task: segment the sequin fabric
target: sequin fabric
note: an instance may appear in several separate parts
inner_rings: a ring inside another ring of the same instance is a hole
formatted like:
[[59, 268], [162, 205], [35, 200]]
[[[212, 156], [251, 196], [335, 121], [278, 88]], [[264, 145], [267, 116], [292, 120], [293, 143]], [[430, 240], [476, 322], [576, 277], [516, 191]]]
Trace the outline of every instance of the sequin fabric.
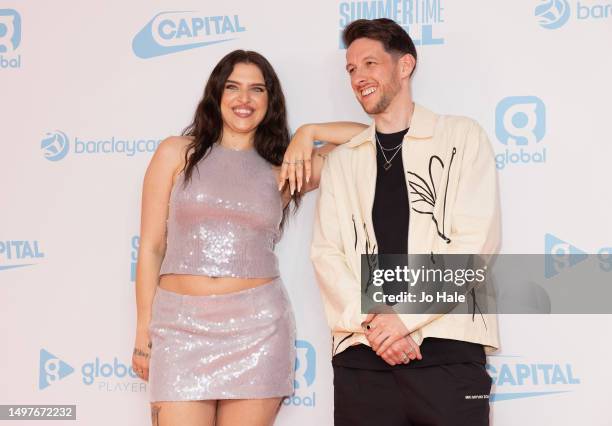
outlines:
[[165, 256], [161, 266], [160, 274], [188, 274], [218, 277], [261, 278], [279, 276], [278, 262], [273, 248], [279, 237], [279, 226], [282, 216], [282, 201], [272, 166], [253, 149], [237, 151], [215, 144], [195, 168], [190, 182], [184, 188], [184, 174], [179, 175], [171, 192], [167, 225], [167, 244]]
[[150, 364], [149, 387], [151, 401], [175, 401], [221, 399], [238, 399], [280, 397], [292, 394], [294, 385], [295, 342], [295, 321], [289, 300], [281, 280], [278, 278], [261, 286], [233, 293], [207, 296], [182, 295], [158, 288], [153, 303], [152, 320], [149, 328], [152, 344]]

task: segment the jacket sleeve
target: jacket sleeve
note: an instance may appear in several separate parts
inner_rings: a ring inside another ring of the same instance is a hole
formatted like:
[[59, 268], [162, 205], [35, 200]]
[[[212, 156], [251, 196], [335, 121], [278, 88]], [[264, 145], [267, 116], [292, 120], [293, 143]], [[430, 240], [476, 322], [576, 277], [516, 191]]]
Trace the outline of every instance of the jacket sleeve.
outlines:
[[323, 300], [328, 323], [332, 331], [343, 332], [362, 332], [361, 323], [367, 316], [361, 313], [360, 284], [359, 278], [349, 269], [349, 259], [345, 250], [341, 226], [351, 220], [350, 218], [341, 218], [340, 214], [349, 216], [350, 212], [337, 210], [338, 202], [334, 193], [334, 178], [330, 171], [333, 155], [329, 155], [326, 160], [322, 170], [319, 188], [319, 197], [315, 213], [315, 219], [311, 252], [311, 258]]
[[[447, 218], [451, 226], [449, 238], [451, 242], [444, 246], [444, 254], [481, 254], [485, 262], [489, 256], [496, 253], [499, 248], [501, 235], [499, 197], [496, 167], [492, 148], [485, 132], [476, 122], [472, 122], [466, 136], [454, 203], [451, 215]], [[432, 314], [400, 315], [403, 322], [411, 333], [441, 317], [444, 313]], [[452, 310], [453, 306], [448, 305], [448, 311]]]

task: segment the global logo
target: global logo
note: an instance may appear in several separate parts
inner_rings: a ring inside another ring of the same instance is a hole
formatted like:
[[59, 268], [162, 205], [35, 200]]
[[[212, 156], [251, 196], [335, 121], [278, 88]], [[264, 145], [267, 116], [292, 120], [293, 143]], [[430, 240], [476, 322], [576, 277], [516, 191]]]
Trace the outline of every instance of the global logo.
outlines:
[[[21, 42], [21, 16], [15, 9], [0, 9], [0, 69], [13, 68], [21, 68], [21, 55], [15, 55], [14, 53], [18, 48]], [[6, 58], [3, 54], [7, 54]]]
[[507, 146], [518, 147], [518, 150], [511, 148], [506, 150], [502, 153], [495, 155], [497, 169], [504, 169], [508, 164], [531, 163], [546, 163], [546, 148], [539, 150], [528, 146], [536, 144], [543, 140], [546, 133], [546, 108], [544, 102], [536, 96], [513, 96], [502, 99], [497, 105], [495, 114], [496, 128], [496, 136], [500, 143]]
[[546, 0], [535, 8], [535, 15], [539, 20], [538, 22], [541, 27], [547, 29], [558, 29], [567, 23], [570, 17], [570, 6], [567, 0]]
[[235, 40], [239, 34], [245, 32], [246, 28], [241, 24], [239, 15], [228, 15], [206, 16], [194, 11], [171, 11], [158, 13], [135, 35], [132, 44], [133, 52], [137, 57], [145, 59], [174, 53], [187, 50]]
[[44, 349], [40, 349], [39, 368], [39, 390], [45, 389], [52, 384], [57, 382], [66, 377], [74, 372], [74, 368], [56, 356]]
[[48, 160], [55, 162], [64, 159], [72, 148], [72, 152], [76, 155], [121, 154], [131, 157], [141, 153], [153, 153], [161, 142], [161, 139], [126, 139], [113, 136], [109, 138], [99, 139], [88, 139], [76, 137], [71, 141], [65, 132], [57, 130], [46, 133], [39, 144], [44, 157]]
[[26, 240], [6, 240], [4, 241], [0, 241], [0, 271], [5, 270], [30, 266], [35, 265], [37, 259], [44, 258], [45, 254], [40, 250], [39, 241], [34, 240], [30, 241]]
[[359, 19], [370, 19], [387, 18], [393, 20], [405, 30], [411, 37], [416, 45], [441, 45], [445, 43], [445, 39], [438, 34], [440, 28], [444, 23], [444, 9], [442, 0], [386, 0], [370, 1], [353, 0], [349, 1], [341, 1], [339, 5], [340, 27], [339, 48], [345, 49], [341, 35], [344, 28], [352, 22]]
[[314, 383], [316, 376], [316, 352], [312, 344], [304, 340], [297, 340], [296, 343], [295, 381], [294, 382], [295, 391], [294, 395], [288, 397], [283, 400], [284, 405], [311, 407], [316, 406], [316, 393], [307, 391]]
[[45, 158], [50, 161], [58, 161], [64, 158], [67, 154], [69, 150], [69, 143], [67, 135], [63, 131], [56, 130], [55, 132], [47, 133], [41, 142], [41, 149]]
[[0, 53], [7, 53], [15, 51], [19, 47], [21, 40], [21, 16], [15, 9], [0, 9]]
[[528, 360], [521, 356], [505, 355], [495, 355], [490, 357], [486, 368], [492, 379], [493, 391], [490, 397], [490, 402], [496, 402], [544, 396], [572, 392], [581, 382], [580, 378], [576, 376], [571, 363], [551, 363], [534, 360]]
[[[95, 360], [84, 363], [81, 367], [81, 379], [83, 384], [87, 386], [96, 385], [97, 390], [107, 392], [114, 392], [118, 391], [131, 392], [146, 392], [146, 384], [140, 380], [129, 364], [122, 363], [116, 356], [111, 362], [104, 362], [97, 356]], [[44, 349], [40, 349], [39, 374], [39, 390], [42, 390], [72, 374], [76, 371], [70, 364]]]

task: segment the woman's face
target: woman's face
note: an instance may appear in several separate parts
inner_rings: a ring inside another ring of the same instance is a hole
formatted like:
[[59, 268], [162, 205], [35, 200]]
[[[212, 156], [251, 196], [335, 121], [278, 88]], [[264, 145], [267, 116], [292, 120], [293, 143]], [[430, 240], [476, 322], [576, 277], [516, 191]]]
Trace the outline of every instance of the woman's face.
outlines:
[[268, 101], [268, 95], [263, 75], [261, 71], [255, 64], [237, 63], [225, 84], [221, 100], [221, 112], [224, 126], [237, 133], [249, 133], [254, 132], [265, 116], [267, 111]]

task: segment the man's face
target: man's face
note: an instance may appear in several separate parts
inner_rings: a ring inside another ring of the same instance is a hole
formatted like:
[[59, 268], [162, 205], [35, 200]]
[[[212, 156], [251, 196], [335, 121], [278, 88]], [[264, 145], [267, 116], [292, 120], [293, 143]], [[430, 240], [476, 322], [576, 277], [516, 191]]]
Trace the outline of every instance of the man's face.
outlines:
[[366, 38], [359, 38], [352, 42], [346, 52], [346, 69], [350, 76], [352, 88], [358, 101], [366, 113], [374, 115], [384, 112], [399, 92], [401, 87], [398, 65], [398, 60], [385, 51], [383, 44], [379, 41]]

